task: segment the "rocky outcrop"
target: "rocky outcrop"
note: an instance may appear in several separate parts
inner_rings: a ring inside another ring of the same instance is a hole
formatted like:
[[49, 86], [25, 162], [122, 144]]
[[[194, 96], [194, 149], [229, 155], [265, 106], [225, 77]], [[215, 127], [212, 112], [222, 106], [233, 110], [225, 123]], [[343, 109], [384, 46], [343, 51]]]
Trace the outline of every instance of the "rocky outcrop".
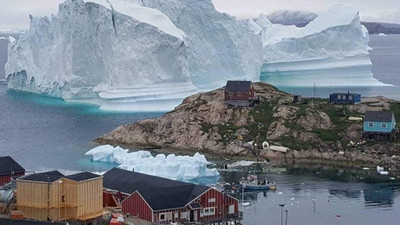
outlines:
[[[150, 147], [212, 153], [216, 155], [231, 157], [237, 156], [256, 157], [271, 160], [276, 160], [288, 163], [299, 161], [320, 160], [342, 163], [357, 163], [362, 162], [393, 165], [397, 163], [399, 157], [393, 155], [400, 151], [400, 146], [393, 143], [370, 143], [360, 142], [362, 135], [362, 123], [348, 121], [347, 116], [361, 116], [367, 110], [378, 110], [389, 109], [395, 102], [381, 97], [364, 99], [362, 104], [344, 107], [330, 104], [325, 100], [320, 99], [310, 103], [293, 103], [291, 95], [280, 91], [274, 87], [264, 83], [253, 83], [260, 100], [255, 107], [234, 107], [227, 105], [224, 101], [224, 92], [222, 88], [210, 92], [197, 94], [188, 97], [175, 109], [159, 118], [145, 120], [131, 124], [122, 126], [95, 140], [100, 143], [120, 144], [144, 147]], [[262, 143], [267, 140], [270, 144], [289, 147], [289, 152], [283, 153], [261, 149]]]

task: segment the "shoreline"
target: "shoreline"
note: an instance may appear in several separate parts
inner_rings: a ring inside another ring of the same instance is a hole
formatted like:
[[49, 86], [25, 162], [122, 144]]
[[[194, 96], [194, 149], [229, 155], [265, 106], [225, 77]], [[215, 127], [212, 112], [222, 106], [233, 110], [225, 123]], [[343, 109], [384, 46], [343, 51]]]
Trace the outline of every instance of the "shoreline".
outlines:
[[[384, 166], [394, 172], [400, 170], [400, 139], [395, 142], [381, 141], [362, 141], [362, 123], [348, 120], [348, 117], [361, 117], [369, 110], [392, 110], [400, 122], [400, 102], [382, 97], [365, 97], [360, 104], [352, 105], [344, 105], [330, 104], [327, 99], [316, 98], [312, 100], [304, 97], [304, 102], [292, 103], [293, 96], [265, 83], [253, 83], [256, 92], [260, 97], [260, 101], [257, 105], [237, 108], [227, 105], [224, 100], [224, 89], [220, 88], [209, 92], [197, 94], [188, 97], [172, 111], [158, 118], [148, 119], [131, 124], [123, 125], [113, 131], [93, 140], [100, 144], [123, 145], [136, 148], [143, 148], [170, 153], [182, 153], [186, 154], [197, 152], [208, 155], [214, 158], [227, 160], [252, 159], [287, 165], [304, 162], [313, 163], [322, 162], [326, 164], [339, 164], [351, 167], [361, 167], [365, 165]], [[289, 148], [287, 153], [275, 152], [269, 149], [260, 149], [254, 146], [261, 146], [265, 140], [270, 144]]]

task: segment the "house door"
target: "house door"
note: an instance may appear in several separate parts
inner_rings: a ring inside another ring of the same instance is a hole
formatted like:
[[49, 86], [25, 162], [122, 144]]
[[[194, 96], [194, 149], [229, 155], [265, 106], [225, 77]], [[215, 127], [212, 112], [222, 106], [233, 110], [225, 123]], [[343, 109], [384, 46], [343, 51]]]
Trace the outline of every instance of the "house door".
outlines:
[[228, 211], [229, 213], [227, 214], [234, 214], [235, 212], [235, 205], [229, 205], [229, 210]]
[[192, 209], [190, 212], [190, 221], [193, 222], [194, 220], [194, 212]]
[[194, 213], [194, 221], [197, 221], [198, 219], [198, 210], [195, 210]]

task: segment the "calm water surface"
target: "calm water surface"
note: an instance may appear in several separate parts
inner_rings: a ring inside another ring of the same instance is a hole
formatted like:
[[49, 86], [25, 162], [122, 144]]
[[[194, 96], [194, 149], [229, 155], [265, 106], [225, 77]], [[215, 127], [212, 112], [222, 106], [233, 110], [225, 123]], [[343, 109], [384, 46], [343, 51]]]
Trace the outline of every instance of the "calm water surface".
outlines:
[[[385, 36], [371, 35], [369, 44], [372, 49], [370, 52], [370, 56], [372, 63], [372, 71], [375, 78], [384, 83], [393, 85], [394, 86], [380, 87], [359, 87], [355, 86], [343, 87], [337, 87], [333, 86], [327, 87], [320, 87], [316, 86], [316, 96], [326, 98], [333, 92], [354, 92], [359, 93], [365, 96], [383, 96], [395, 99], [400, 100], [400, 35], [389, 35]], [[290, 93], [297, 94], [310, 97], [314, 96], [314, 87], [291, 87], [281, 86], [280, 89]]]
[[[90, 142], [95, 138], [114, 129], [119, 125], [159, 116], [163, 113], [112, 113], [100, 111], [94, 106], [67, 103], [59, 99], [43, 97], [19, 92], [8, 92], [5, 85], [0, 84], [0, 155], [11, 155], [26, 168], [30, 170], [38, 170], [59, 169], [69, 171], [103, 171], [116, 165], [104, 163], [93, 162], [83, 154], [95, 146]], [[318, 167], [311, 170], [300, 170], [285, 168], [279, 173], [275, 172], [266, 172], [267, 176], [278, 184], [277, 192], [259, 193], [249, 193], [244, 196], [245, 200], [250, 204], [244, 207], [244, 223], [258, 225], [267, 224], [280, 225], [280, 209], [278, 204], [284, 203], [289, 213], [289, 219], [288, 224], [305, 225], [336, 224], [391, 225], [400, 224], [400, 203], [398, 178], [389, 183], [383, 183], [372, 168], [370, 172], [360, 171], [354, 172], [347, 169], [332, 169], [323, 173], [324, 169]], [[386, 41], [380, 41], [373, 36], [370, 45], [376, 49], [371, 52], [371, 57], [374, 64], [373, 69], [376, 78], [384, 82], [400, 85], [399, 72], [400, 51], [394, 50], [392, 46], [400, 46], [400, 36], [386, 37]], [[236, 182], [245, 175], [246, 169], [234, 172], [222, 172], [220, 182]], [[368, 91], [373, 95], [398, 96], [400, 91], [395, 86], [390, 89], [373, 88]], [[294, 90], [294, 92], [308, 93], [313, 94], [309, 90]], [[317, 93], [325, 94], [330, 91], [317, 89]]]

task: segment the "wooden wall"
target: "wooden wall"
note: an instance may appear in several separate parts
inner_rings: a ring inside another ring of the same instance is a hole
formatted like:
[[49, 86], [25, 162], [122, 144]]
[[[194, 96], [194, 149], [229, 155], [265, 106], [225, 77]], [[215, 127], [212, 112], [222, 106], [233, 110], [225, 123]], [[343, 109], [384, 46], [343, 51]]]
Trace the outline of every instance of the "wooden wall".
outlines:
[[25, 218], [28, 218], [40, 220], [47, 220], [47, 216], [53, 221], [64, 219], [75, 219], [82, 220], [94, 218], [102, 215], [102, 196], [103, 184], [102, 177], [78, 182], [64, 178], [58, 180], [51, 183], [27, 181], [21, 180], [17, 180], [17, 209], [23, 212]]
[[102, 215], [103, 205], [103, 177], [98, 177], [100, 178], [92, 179], [87, 181], [79, 182], [78, 187], [77, 206], [78, 204], [77, 213], [77, 218], [87, 219], [97, 217]]
[[138, 192], [135, 192], [124, 200], [122, 202], [122, 211], [125, 213], [130, 213], [131, 215], [147, 221], [152, 222], [152, 217], [153, 213], [152, 210], [142, 197]]

